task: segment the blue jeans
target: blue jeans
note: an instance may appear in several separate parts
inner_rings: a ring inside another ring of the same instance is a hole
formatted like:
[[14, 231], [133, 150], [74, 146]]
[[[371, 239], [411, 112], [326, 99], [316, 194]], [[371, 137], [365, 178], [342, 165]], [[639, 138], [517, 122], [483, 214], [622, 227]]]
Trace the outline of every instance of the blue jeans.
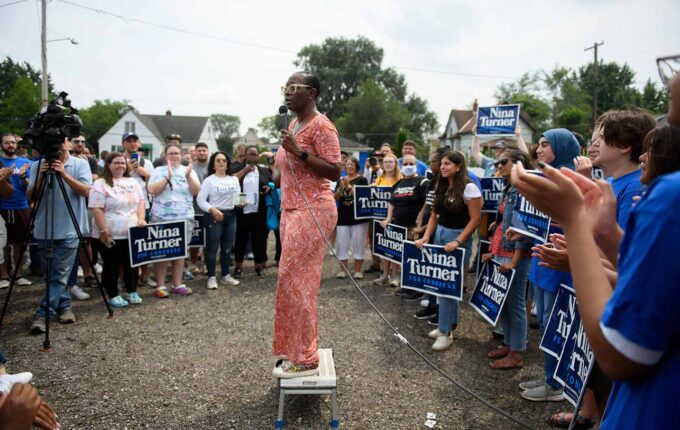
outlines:
[[[62, 312], [71, 307], [71, 299], [67, 287], [68, 278], [73, 266], [77, 254], [79, 243], [79, 239], [77, 238], [61, 239], [54, 240], [53, 256], [51, 264], [50, 282], [49, 289], [50, 298], [49, 305], [49, 317], [53, 319], [57, 312]], [[47, 261], [45, 257], [45, 253], [46, 249], [49, 245], [50, 240], [38, 240], [38, 245], [42, 269], [45, 276], [45, 282], [47, 282]], [[44, 296], [36, 313], [37, 316], [44, 316], [46, 311], [47, 304]]]
[[228, 275], [236, 233], [236, 216], [233, 210], [221, 210], [225, 218], [220, 222], [216, 222], [210, 213], [206, 213], [206, 240], [205, 257], [208, 276], [211, 277], [215, 276], [216, 268], [216, 258], [218, 246], [220, 249], [220, 254], [221, 274], [223, 277]]
[[[451, 298], [439, 297], [439, 308], [438, 327], [441, 333], [448, 334], [451, 330], [453, 324], [458, 324], [459, 314], [459, 301]], [[457, 238], [463, 229], [450, 229], [437, 224], [437, 229], [435, 235], [434, 244], [443, 246]], [[463, 264], [463, 271], [467, 271], [472, 241], [471, 237], [459, 246], [465, 250], [465, 258]]]
[[[550, 315], [556, 298], [556, 294], [540, 288], [534, 284], [534, 299], [536, 306], [537, 315], [539, 320], [541, 333], [543, 333], [549, 321]], [[557, 366], [557, 359], [550, 354], [544, 353], [544, 370], [546, 383], [554, 388], [561, 388], [561, 386], [553, 377], [555, 371]]]
[[[521, 258], [519, 263], [515, 269], [515, 274], [512, 282], [508, 289], [507, 297], [500, 315], [499, 321], [504, 333], [504, 344], [509, 346], [511, 351], [518, 351], [522, 352], [526, 350], [527, 332], [526, 293], [526, 285], [531, 263], [531, 258]], [[501, 264], [510, 263], [513, 258], [494, 256], [494, 260]]]

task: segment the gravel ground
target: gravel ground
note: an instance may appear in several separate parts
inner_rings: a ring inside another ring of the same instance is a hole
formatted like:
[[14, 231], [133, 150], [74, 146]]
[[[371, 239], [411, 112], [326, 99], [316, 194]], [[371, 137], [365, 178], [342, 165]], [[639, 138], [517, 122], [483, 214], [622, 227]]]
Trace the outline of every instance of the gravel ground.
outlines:
[[[71, 325], [53, 324], [51, 353], [42, 353], [42, 336], [28, 336], [28, 323], [43, 287], [37, 286], [15, 288], [5, 321], [0, 346], [9, 359], [9, 371], [33, 371], [35, 385], [58, 412], [63, 429], [274, 429], [278, 400], [270, 355], [276, 273], [273, 268], [259, 279], [248, 262], [241, 286], [207, 291], [204, 276], [190, 283], [195, 293], [186, 298], [155, 299], [152, 288], [140, 288], [144, 304], [116, 311], [114, 319], [108, 320], [100, 298], [73, 304], [78, 321]], [[320, 347], [333, 347], [338, 377], [338, 398], [341, 429], [423, 429], [428, 411], [437, 414], [437, 429], [512, 429], [521, 427], [478, 402], [435, 372], [408, 348], [400, 343], [349, 281], [334, 279], [338, 266], [327, 256], [319, 302]], [[432, 353], [426, 334], [432, 327], [411, 317], [419, 308], [418, 303], [405, 303], [393, 295], [393, 289], [371, 285], [375, 276], [367, 276], [360, 284], [373, 302], [409, 341], [459, 382], [537, 429], [548, 428], [544, 421], [551, 413], [571, 407], [567, 402], [540, 404], [520, 399], [517, 383], [542, 374], [542, 355], [538, 350], [538, 331], [530, 330], [530, 350], [526, 355], [524, 369], [497, 372], [488, 368], [486, 353], [499, 344], [491, 339], [489, 327], [467, 304], [462, 307], [460, 328], [455, 332], [454, 346], [444, 353]], [[329, 399], [316, 396], [293, 396], [286, 399], [286, 429], [328, 429], [330, 420]]]

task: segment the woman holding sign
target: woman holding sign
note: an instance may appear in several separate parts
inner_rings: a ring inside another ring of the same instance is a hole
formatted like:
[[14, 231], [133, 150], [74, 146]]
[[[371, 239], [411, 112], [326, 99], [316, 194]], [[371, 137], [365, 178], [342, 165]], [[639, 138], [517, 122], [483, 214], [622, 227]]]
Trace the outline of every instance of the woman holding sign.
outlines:
[[[468, 176], [465, 156], [457, 151], [452, 151], [443, 155], [440, 164], [440, 178], [436, 186], [434, 202], [430, 219], [423, 237], [415, 242], [420, 249], [434, 237], [434, 244], [444, 246], [446, 252], [452, 252], [459, 248], [463, 248], [466, 252], [463, 270], [467, 267], [472, 243], [472, 235], [480, 223], [483, 200], [480, 190]], [[427, 336], [436, 340], [432, 347], [433, 351], [444, 351], [452, 345], [452, 329], [457, 328], [459, 307], [457, 300], [451, 298], [439, 297], [439, 315], [438, 328], [431, 331]]]
[[531, 166], [528, 156], [525, 152], [518, 150], [506, 150], [500, 154], [495, 164], [497, 171], [506, 181], [506, 186], [498, 210], [498, 224], [489, 226], [494, 232], [491, 240], [490, 253], [482, 255], [482, 261], [487, 261], [493, 257], [494, 261], [500, 264], [500, 272], [515, 270], [515, 275], [507, 289], [505, 302], [500, 315], [500, 321], [504, 334], [504, 344], [496, 350], [489, 352], [488, 358], [497, 360], [489, 364], [492, 369], [511, 369], [523, 366], [523, 353], [526, 349], [527, 333], [526, 290], [526, 284], [531, 262], [531, 247], [534, 240], [526, 238], [512, 241], [507, 238], [508, 229], [511, 224], [513, 210], [518, 193], [516, 188], [510, 185], [510, 177], [514, 164], [520, 160], [525, 166]]
[[[186, 247], [190, 241], [194, 224], [194, 215], [193, 198], [200, 190], [201, 186], [197, 175], [192, 169], [192, 165], [182, 166], [181, 148], [179, 144], [173, 143], [167, 143], [164, 152], [168, 165], [156, 167], [149, 181], [148, 188], [149, 193], [155, 196], [151, 210], [151, 223], [160, 223], [178, 221], [185, 221]], [[192, 294], [192, 290], [182, 283], [184, 268], [184, 257], [171, 260], [173, 286], [170, 291], [175, 294], [186, 296]], [[169, 294], [165, 284], [167, 266], [164, 262], [154, 264], [157, 287], [155, 293], [156, 298], [167, 298]]]
[[[397, 157], [391, 152], [391, 147], [382, 145], [381, 149], [385, 148], [383, 163], [383, 174], [379, 176], [373, 185], [385, 187], [386, 186], [392, 186], [400, 180], [401, 180], [403, 176], [400, 170]], [[381, 276], [374, 280], [374, 284], [379, 285], [384, 285], [390, 283], [390, 260], [382, 259], [381, 264], [382, 272]], [[370, 231], [371, 238], [374, 233]]]
[[[92, 227], [92, 238], [99, 238], [103, 245], [99, 247], [103, 260], [102, 282], [109, 296], [111, 306], [118, 308], [141, 303], [142, 299], [136, 291], [138, 279], [138, 273], [137, 268], [131, 268], [130, 255], [128, 240], [128, 228], [133, 227], [141, 227], [146, 225], [145, 218], [145, 197], [139, 184], [136, 179], [131, 177], [128, 168], [127, 160], [123, 154], [116, 152], [111, 152], [106, 159], [103, 175], [93, 183], [90, 193], [88, 206], [92, 211], [95, 221]], [[125, 298], [119, 295], [117, 285], [119, 274], [119, 267], [123, 265], [123, 280], [127, 293]]]

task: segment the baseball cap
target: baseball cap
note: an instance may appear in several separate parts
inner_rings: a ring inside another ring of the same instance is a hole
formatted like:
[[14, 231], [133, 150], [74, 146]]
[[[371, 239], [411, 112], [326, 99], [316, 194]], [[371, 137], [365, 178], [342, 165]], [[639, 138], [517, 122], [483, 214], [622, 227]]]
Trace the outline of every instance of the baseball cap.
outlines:
[[122, 137], [122, 141], [124, 141], [131, 137], [135, 137], [135, 138], [139, 139], [138, 135], [135, 134], [137, 133], [131, 132], [125, 132]]
[[500, 140], [496, 142], [493, 147], [496, 149], [504, 149], [507, 147], [507, 143], [503, 140]]

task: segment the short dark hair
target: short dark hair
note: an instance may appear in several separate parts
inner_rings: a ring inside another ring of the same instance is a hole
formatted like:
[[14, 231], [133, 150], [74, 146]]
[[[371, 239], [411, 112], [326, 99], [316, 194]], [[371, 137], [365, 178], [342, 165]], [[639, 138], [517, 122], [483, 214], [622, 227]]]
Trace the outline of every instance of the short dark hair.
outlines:
[[652, 116], [645, 110], [638, 108], [633, 108], [624, 110], [614, 110], [604, 113], [598, 121], [601, 125], [602, 134], [606, 145], [624, 149], [631, 148], [630, 155], [630, 161], [637, 163], [643, 152], [643, 141], [648, 132], [656, 127], [656, 122]]
[[297, 72], [297, 74], [301, 75], [306, 85], [308, 85], [316, 90], [316, 97], [317, 99], [321, 92], [320, 81], [318, 77], [310, 72], [306, 71]]
[[411, 146], [415, 148], [417, 147], [417, 145], [415, 141], [408, 139], [410, 140], [406, 140], [402, 143], [402, 147], [407, 146]]
[[207, 149], [209, 149], [207, 144], [203, 142], [199, 142], [194, 145], [195, 147], [196, 148], [203, 147]]
[[587, 147], [586, 142], [586, 141], [583, 135], [577, 132], [573, 131], [572, 132], [572, 133], [578, 142], [579, 145], [582, 150], [586, 148]]

